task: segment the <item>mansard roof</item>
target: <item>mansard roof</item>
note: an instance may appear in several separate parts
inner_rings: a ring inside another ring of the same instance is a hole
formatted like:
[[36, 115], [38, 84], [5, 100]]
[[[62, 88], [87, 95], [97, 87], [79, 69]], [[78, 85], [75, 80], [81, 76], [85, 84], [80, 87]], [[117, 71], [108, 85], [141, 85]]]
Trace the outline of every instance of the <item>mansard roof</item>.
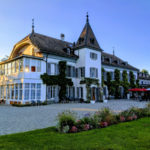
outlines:
[[40, 51], [44, 53], [48, 53], [60, 56], [71, 57], [77, 58], [78, 56], [77, 57], [74, 53], [68, 54], [66, 54], [68, 53], [64, 50], [68, 48], [72, 49], [73, 44], [69, 42], [61, 40], [47, 36], [41, 34], [35, 33], [31, 33], [29, 37], [33, 45], [35, 45]]
[[[75, 55], [73, 51], [73, 46], [72, 46], [73, 44], [69, 42], [61, 40], [47, 36], [37, 33], [33, 32], [32, 33], [28, 35], [23, 39], [20, 41], [15, 45], [10, 57], [11, 58], [13, 58], [13, 55], [16, 50], [17, 45], [22, 43], [23, 42], [27, 44], [32, 44], [39, 49], [41, 53], [46, 53], [50, 54], [64, 57], [75, 58], [75, 59], [79, 57]], [[69, 55], [67, 52], [67, 48], [70, 48], [71, 52]]]
[[81, 33], [75, 46], [75, 49], [77, 49], [86, 47], [94, 49], [101, 51], [102, 51], [102, 50], [99, 45], [92, 29], [89, 23], [88, 15], [87, 13], [87, 18], [86, 23]]
[[129, 64], [127, 63], [129, 62], [124, 61], [118, 57], [114, 55], [103, 52], [102, 53], [102, 65], [105, 65], [115, 67], [123, 68], [132, 70], [140, 72], [138, 71], [140, 70], [134, 67]]

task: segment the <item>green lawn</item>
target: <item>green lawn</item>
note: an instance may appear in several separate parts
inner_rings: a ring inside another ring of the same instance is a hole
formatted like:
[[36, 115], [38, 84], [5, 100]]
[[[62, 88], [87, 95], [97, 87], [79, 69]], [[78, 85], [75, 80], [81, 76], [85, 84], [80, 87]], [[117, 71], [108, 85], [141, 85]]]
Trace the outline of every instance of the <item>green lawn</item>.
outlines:
[[56, 132], [54, 128], [49, 128], [38, 130], [23, 133], [8, 135], [0, 136], [0, 150], [29, 150], [27, 149], [36, 150], [90, 150], [149, 150], [150, 148], [150, 118], [143, 118], [136, 121], [121, 123], [117, 125], [113, 125], [109, 127], [101, 129], [97, 129], [84, 132], [82, 132], [74, 134], [61, 134]]

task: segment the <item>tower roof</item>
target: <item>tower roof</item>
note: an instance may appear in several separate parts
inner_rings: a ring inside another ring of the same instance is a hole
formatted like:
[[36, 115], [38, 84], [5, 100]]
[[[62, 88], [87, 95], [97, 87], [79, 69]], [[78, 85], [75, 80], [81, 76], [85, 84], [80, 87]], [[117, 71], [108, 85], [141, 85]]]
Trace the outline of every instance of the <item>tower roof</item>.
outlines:
[[86, 23], [80, 35], [76, 44], [75, 49], [81, 48], [83, 47], [87, 47], [92, 48], [98, 50], [102, 51], [100, 50], [102, 50], [99, 45], [97, 41], [93, 31], [89, 23], [89, 17], [87, 13], [86, 18]]

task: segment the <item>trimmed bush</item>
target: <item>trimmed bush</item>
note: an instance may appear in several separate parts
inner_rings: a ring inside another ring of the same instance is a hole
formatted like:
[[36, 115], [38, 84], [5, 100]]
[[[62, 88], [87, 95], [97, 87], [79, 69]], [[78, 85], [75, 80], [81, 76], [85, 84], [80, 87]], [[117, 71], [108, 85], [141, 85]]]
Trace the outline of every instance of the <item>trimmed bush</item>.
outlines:
[[57, 119], [58, 119], [58, 123], [57, 127], [58, 131], [63, 132], [69, 132], [69, 129], [70, 131], [75, 124], [76, 118], [76, 114], [73, 112], [67, 110], [63, 112], [58, 114]]

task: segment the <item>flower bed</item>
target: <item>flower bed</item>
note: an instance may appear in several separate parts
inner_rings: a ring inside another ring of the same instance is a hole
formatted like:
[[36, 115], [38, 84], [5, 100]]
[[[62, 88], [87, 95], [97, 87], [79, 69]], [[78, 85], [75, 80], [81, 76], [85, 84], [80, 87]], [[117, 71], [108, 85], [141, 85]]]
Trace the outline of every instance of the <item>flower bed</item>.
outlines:
[[124, 122], [135, 120], [136, 120], [143, 117], [150, 117], [150, 104], [148, 104], [147, 107], [143, 108], [137, 108], [133, 107], [118, 114], [113, 113], [109, 108], [103, 108], [103, 109], [98, 111], [91, 115], [89, 112], [87, 115], [86, 113], [84, 117], [78, 120], [77, 121], [77, 117], [75, 113], [70, 111], [65, 111], [59, 114], [57, 119], [58, 119], [57, 131], [64, 133], [74, 133], [82, 131], [85, 131], [98, 128], [104, 128], [111, 125], [119, 123]]

